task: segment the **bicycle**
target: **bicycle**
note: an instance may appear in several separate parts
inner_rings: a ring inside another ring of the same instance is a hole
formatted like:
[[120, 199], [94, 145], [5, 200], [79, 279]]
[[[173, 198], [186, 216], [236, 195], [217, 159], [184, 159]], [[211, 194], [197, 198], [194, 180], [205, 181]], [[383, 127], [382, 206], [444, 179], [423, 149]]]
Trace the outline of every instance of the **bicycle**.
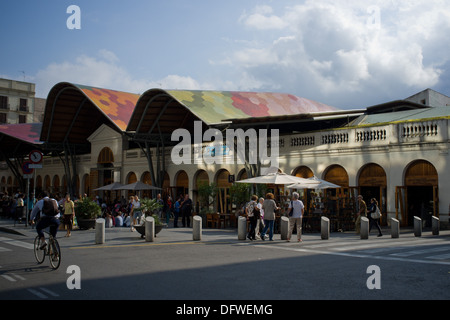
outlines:
[[42, 264], [45, 259], [46, 254], [49, 258], [51, 267], [55, 270], [59, 268], [61, 261], [61, 252], [59, 244], [57, 240], [48, 232], [44, 231], [48, 236], [48, 242], [44, 249], [40, 249], [42, 243], [40, 237], [36, 236], [34, 243], [34, 254], [38, 264]]

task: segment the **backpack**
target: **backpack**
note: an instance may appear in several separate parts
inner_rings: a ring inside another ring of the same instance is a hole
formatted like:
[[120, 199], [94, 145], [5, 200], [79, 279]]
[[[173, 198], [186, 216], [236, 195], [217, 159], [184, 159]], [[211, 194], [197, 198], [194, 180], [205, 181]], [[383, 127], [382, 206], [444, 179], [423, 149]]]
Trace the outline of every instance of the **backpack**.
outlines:
[[46, 215], [47, 216], [55, 216], [59, 213], [58, 204], [53, 200], [49, 198], [45, 198], [43, 202], [43, 204], [42, 213]]

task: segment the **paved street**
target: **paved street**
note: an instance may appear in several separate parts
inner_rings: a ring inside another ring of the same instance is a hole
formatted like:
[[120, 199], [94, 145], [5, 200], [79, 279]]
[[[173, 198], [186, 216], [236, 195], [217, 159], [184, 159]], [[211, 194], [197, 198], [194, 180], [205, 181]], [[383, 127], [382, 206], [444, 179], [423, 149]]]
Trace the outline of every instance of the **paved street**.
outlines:
[[[75, 230], [72, 237], [64, 238], [65, 231], [59, 231], [58, 238], [62, 252], [62, 262], [60, 268], [53, 272], [47, 259], [42, 265], [36, 264], [32, 250], [35, 231], [22, 225], [12, 228], [12, 222], [1, 220], [0, 230], [0, 299], [30, 299], [34, 300], [63, 299], [101, 299], [240, 300], [341, 299], [403, 299], [450, 300], [450, 231], [441, 231], [440, 236], [432, 236], [430, 231], [424, 231], [422, 237], [416, 239], [410, 231], [403, 231], [399, 239], [392, 239], [387, 228], [383, 237], [377, 238], [374, 233], [368, 240], [361, 240], [354, 233], [332, 233], [330, 240], [321, 240], [318, 233], [303, 234], [303, 243], [280, 241], [280, 235], [275, 235], [275, 241], [237, 241], [237, 229], [203, 229], [202, 241], [192, 241], [192, 228], [162, 229], [153, 243], [143, 241], [138, 233], [123, 228], [106, 230], [106, 244], [95, 245], [95, 230]], [[367, 268], [374, 265], [379, 267], [379, 289], [369, 289], [367, 283], [372, 274]], [[68, 282], [75, 284], [73, 266], [79, 267], [79, 289], [68, 289]], [[4, 231], [17, 230], [19, 234]]]

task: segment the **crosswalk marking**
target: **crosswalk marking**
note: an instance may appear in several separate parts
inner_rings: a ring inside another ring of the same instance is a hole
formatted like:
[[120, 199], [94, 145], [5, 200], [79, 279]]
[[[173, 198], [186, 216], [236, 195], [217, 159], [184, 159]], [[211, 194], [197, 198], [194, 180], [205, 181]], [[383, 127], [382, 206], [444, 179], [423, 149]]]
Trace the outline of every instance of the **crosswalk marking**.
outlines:
[[437, 255], [426, 257], [428, 259], [441, 260], [445, 260], [450, 259], [450, 254], [440, 254], [442, 255]]
[[21, 247], [28, 249], [34, 249], [34, 244], [21, 241], [5, 237], [0, 237], [0, 241], [1, 241], [8, 244]]
[[[343, 241], [324, 241], [323, 243], [313, 242], [308, 244], [308, 241], [304, 241], [300, 244], [291, 242], [287, 243], [257, 244], [254, 247], [265, 248], [271, 248], [306, 253], [321, 254], [371, 259], [378, 259], [394, 261], [411, 262], [430, 264], [450, 265], [450, 255], [450, 250], [449, 241], [443, 238], [427, 239], [418, 239], [414, 238], [405, 240], [389, 239], [384, 239], [363, 240]], [[435, 246], [426, 248], [423, 246]]]
[[450, 248], [448, 247], [440, 247], [436, 248], [432, 248], [419, 250], [415, 250], [403, 252], [395, 253], [389, 255], [402, 257], [407, 257], [415, 255], [425, 254], [435, 252], [447, 251], [450, 250]]
[[12, 250], [4, 247], [0, 247], [0, 252], [5, 252], [10, 251]]

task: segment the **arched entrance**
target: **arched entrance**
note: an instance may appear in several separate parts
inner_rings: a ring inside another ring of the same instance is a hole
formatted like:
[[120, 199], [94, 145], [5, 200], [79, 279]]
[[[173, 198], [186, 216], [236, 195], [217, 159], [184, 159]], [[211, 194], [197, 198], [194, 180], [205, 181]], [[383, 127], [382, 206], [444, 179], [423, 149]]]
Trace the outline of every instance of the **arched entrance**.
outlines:
[[180, 195], [184, 195], [188, 193], [189, 191], [189, 179], [187, 174], [183, 169], [176, 174], [176, 181], [175, 185], [176, 189], [175, 193], [177, 196]]
[[218, 188], [217, 202], [217, 210], [221, 213], [231, 213], [231, 207], [230, 190], [229, 190], [232, 185], [229, 181], [229, 175], [230, 175], [229, 171], [225, 169], [222, 169], [217, 172], [215, 181]]
[[[304, 190], [299, 190], [297, 191], [299, 194], [303, 203], [304, 203], [306, 210], [307, 214], [309, 211], [309, 209], [311, 205], [311, 199], [312, 201], [311, 193], [315, 190], [311, 189], [302, 189]], [[308, 167], [306, 166], [299, 166], [294, 170], [292, 174], [297, 177], [303, 178], [307, 179], [313, 177], [314, 175], [313, 171]]]
[[385, 225], [387, 224], [386, 211], [387, 206], [386, 201], [387, 177], [384, 169], [380, 165], [373, 163], [369, 163], [363, 167], [360, 171], [358, 181], [359, 192], [358, 193], [362, 195], [367, 205], [369, 204], [371, 198], [376, 198], [376, 199], [383, 214], [382, 224]]
[[[113, 171], [114, 156], [112, 150], [108, 147], [104, 147], [100, 152], [98, 156], [97, 162], [98, 178], [98, 187], [106, 186], [114, 182], [114, 169]], [[100, 191], [101, 195], [102, 200], [109, 204], [116, 198], [118, 197], [118, 191]]]
[[436, 169], [433, 164], [425, 160], [415, 160], [406, 167], [404, 178], [404, 186], [402, 189], [405, 195], [402, 195], [403, 203], [406, 204], [405, 208], [401, 211], [403, 225], [412, 226], [415, 215], [421, 218], [425, 227], [431, 227], [431, 218], [433, 215], [438, 216], [438, 174]]

